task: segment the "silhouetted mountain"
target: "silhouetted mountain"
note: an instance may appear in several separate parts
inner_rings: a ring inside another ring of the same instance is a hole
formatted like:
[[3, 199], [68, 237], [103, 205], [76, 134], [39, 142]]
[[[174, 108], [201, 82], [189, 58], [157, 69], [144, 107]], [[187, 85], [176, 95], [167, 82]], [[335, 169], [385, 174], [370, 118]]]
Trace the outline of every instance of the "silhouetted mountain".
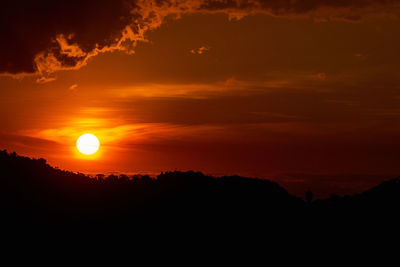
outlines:
[[276, 183], [267, 180], [230, 176], [216, 178], [197, 172], [170, 172], [162, 173], [155, 178], [138, 175], [129, 176], [101, 175], [90, 177], [83, 174], [59, 170], [48, 165], [44, 159], [32, 159], [4, 151], [0, 151], [0, 191], [4, 222], [14, 227], [77, 227], [93, 225], [100, 227], [132, 226], [142, 223], [155, 222], [164, 224], [211, 225], [232, 224], [237, 226], [244, 222], [247, 227], [257, 225], [263, 227], [288, 225], [292, 228], [301, 224], [312, 226], [326, 220], [340, 221], [346, 216], [347, 220], [357, 215], [368, 216], [391, 211], [397, 213], [400, 201], [400, 178], [393, 179], [358, 195], [342, 197], [333, 196], [329, 199], [306, 202], [290, 194]]
[[322, 200], [318, 200], [313, 203], [315, 209], [320, 213], [330, 213], [337, 217], [357, 218], [374, 217], [374, 221], [379, 216], [380, 218], [387, 217], [398, 217], [397, 213], [400, 206], [400, 178], [395, 178], [384, 182], [362, 193], [351, 196], [347, 196], [341, 197], [332, 195], [329, 199]]
[[155, 179], [145, 176], [109, 175], [111, 176], [98, 175], [92, 178], [82, 174], [59, 170], [48, 165], [44, 159], [32, 159], [4, 151], [0, 151], [1, 185], [1, 192], [2, 203], [6, 203], [7, 216], [13, 221], [47, 224], [77, 225], [89, 223], [103, 224], [114, 222], [124, 223], [135, 222], [144, 218], [161, 218], [176, 221], [183, 218], [193, 220], [211, 220], [233, 218], [244, 219], [264, 219], [266, 215], [271, 214], [270, 222], [279, 217], [271, 215], [280, 213], [289, 216], [304, 206], [304, 202], [298, 198], [291, 195], [276, 183], [265, 180], [244, 178], [239, 176], [215, 178], [203, 174], [199, 172], [170, 172], [162, 173]]

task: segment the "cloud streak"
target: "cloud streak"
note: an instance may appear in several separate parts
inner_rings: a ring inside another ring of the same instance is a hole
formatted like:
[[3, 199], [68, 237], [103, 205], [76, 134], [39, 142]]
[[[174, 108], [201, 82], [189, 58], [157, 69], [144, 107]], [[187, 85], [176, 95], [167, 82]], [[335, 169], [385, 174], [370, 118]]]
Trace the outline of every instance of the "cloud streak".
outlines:
[[38, 82], [47, 82], [55, 79], [54, 75], [56, 71], [78, 69], [86, 65], [91, 58], [101, 53], [117, 51], [124, 51], [132, 54], [138, 41], [145, 41], [145, 33], [157, 28], [162, 24], [166, 17], [178, 18], [186, 14], [200, 13], [211, 14], [226, 14], [232, 19], [239, 19], [247, 15], [262, 14], [271, 16], [292, 18], [311, 17], [317, 20], [326, 20], [333, 19], [353, 21], [372, 15], [397, 15], [399, 7], [400, 0], [351, 0], [347, 1], [327, 0], [306, 0], [302, 1], [290, 0], [275, 1], [271, 0], [159, 0], [149, 1], [139, 0], [135, 1], [121, 0], [112, 1], [102, 0], [90, 0], [82, 2], [40, 0], [28, 2], [24, 1], [3, 1], [0, 11], [0, 33], [3, 37], [0, 46], [0, 73], [10, 75], [38, 75]]

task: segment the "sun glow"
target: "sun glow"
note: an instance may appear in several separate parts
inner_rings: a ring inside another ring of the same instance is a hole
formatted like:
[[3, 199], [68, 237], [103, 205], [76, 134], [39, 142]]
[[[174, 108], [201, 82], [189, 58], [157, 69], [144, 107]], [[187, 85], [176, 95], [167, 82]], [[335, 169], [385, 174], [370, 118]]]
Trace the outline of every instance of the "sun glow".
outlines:
[[83, 154], [87, 155], [91, 155], [97, 152], [99, 148], [100, 144], [99, 140], [98, 139], [95, 135], [91, 134], [85, 134], [81, 136], [80, 136], [77, 141], [76, 144], [78, 150]]

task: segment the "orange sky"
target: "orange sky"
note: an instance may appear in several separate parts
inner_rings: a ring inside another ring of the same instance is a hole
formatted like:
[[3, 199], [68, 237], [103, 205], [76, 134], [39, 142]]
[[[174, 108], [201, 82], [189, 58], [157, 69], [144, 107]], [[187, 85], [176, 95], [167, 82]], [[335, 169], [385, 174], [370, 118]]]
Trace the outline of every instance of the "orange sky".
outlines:
[[[16, 33], [2, 48], [2, 62], [12, 62], [0, 66], [0, 123], [0, 147], [23, 155], [46, 158], [52, 165], [69, 170], [90, 173], [125, 172], [156, 173], [167, 170], [197, 170], [216, 175], [236, 174], [274, 179], [292, 188], [301, 183], [301, 188], [318, 186], [324, 181], [323, 190], [344, 193], [360, 190], [380, 180], [400, 175], [400, 135], [400, 25], [396, 0], [392, 6], [385, 6], [386, 1], [357, 1], [370, 5], [336, 6], [330, 1], [321, 1], [323, 7], [293, 8], [266, 6], [269, 1], [263, 1], [262, 12], [240, 6], [201, 10], [196, 4], [202, 1], [178, 1], [178, 5], [190, 5], [188, 9], [177, 17], [172, 5], [169, 10], [155, 9], [156, 19], [131, 25], [143, 27], [129, 32], [124, 26], [119, 39], [95, 49], [89, 45], [91, 41], [79, 39], [87, 28], [98, 39], [103, 26], [95, 24], [90, 14], [65, 31], [56, 31], [49, 43], [59, 44], [59, 55], [51, 62], [46, 41], [29, 50], [36, 38], [28, 38], [22, 51], [48, 51], [40, 53], [32, 53], [33, 71], [8, 56], [17, 45], [12, 46]], [[80, 134], [94, 133], [100, 139], [101, 149], [95, 157], [86, 158], [76, 152], [75, 143]], [[15, 26], [10, 32], [23, 34], [22, 26]], [[60, 55], [76, 60], [69, 64]]]

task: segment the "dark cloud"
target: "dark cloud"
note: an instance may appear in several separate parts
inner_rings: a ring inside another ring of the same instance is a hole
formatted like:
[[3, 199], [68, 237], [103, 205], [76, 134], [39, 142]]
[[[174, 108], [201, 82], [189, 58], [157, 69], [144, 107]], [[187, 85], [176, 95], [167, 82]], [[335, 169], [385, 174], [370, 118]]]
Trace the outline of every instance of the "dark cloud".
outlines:
[[[0, 33], [2, 37], [0, 45], [0, 72], [17, 73], [32, 73], [39, 70], [37, 58], [40, 53], [44, 53], [42, 57], [47, 57], [51, 54], [62, 66], [73, 67], [82, 62], [88, 54], [96, 48], [101, 49], [113, 43], [115, 39], [120, 37], [125, 26], [129, 24], [132, 19], [130, 12], [134, 6], [125, 0], [111, 1], [103, 0], [69, 1], [55, 1], [49, 0], [29, 1], [7, 0], [1, 2], [0, 15]], [[80, 53], [73, 53], [74, 44], [78, 44]], [[66, 49], [62, 49], [63, 41], [69, 43], [71, 47]]]
[[45, 152], [49, 153], [50, 151], [54, 151], [54, 149], [60, 150], [62, 149], [62, 145], [56, 142], [40, 138], [32, 137], [23, 135], [15, 134], [11, 134], [0, 132], [0, 146], [11, 151], [24, 151], [34, 153], [41, 152]]
[[174, 1], [160, 0], [149, 1], [141, 0], [114, 0], [59, 1], [45, 0], [30, 1], [6, 0], [1, 2], [0, 17], [0, 34], [2, 38], [0, 44], [0, 73], [18, 74], [23, 73], [36, 73], [40, 77], [39, 81], [53, 80], [52, 73], [58, 70], [79, 68], [85, 65], [88, 59], [102, 52], [121, 50], [129, 52], [135, 47], [136, 42], [144, 38], [144, 33], [161, 25], [164, 18], [169, 15], [178, 15], [193, 13], [226, 13], [232, 18], [240, 18], [247, 15], [261, 13], [273, 16], [285, 16], [289, 17], [304, 16], [312, 16], [316, 18], [332, 19], [356, 20], [368, 14], [392, 14], [396, 12], [400, 0], [305, 0], [301, 1], [291, 0], [198, 0], [178, 0]]

